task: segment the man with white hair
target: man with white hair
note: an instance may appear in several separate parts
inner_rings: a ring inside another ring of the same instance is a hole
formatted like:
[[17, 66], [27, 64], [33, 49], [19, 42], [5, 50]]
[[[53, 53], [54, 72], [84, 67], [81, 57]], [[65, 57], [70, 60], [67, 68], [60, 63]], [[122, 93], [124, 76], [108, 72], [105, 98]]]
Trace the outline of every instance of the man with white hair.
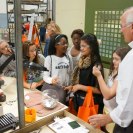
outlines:
[[116, 95], [116, 101], [118, 105], [118, 106], [111, 111], [110, 114], [105, 115], [100, 114], [92, 116], [89, 119], [90, 123], [94, 126], [99, 126], [97, 125], [103, 126], [107, 124], [112, 122], [112, 121], [116, 123], [114, 130], [114, 133], [132, 133], [133, 131], [133, 7], [130, 7], [123, 13], [120, 19], [121, 27], [121, 32], [123, 33], [125, 41], [129, 43], [128, 45], [132, 48], [125, 57], [121, 63], [119, 67], [118, 74], [118, 83]]
[[[0, 43], [0, 66], [1, 66], [10, 58], [12, 57], [10, 56], [14, 54], [13, 50], [12, 50], [7, 42], [3, 40], [1, 40]], [[10, 77], [16, 77], [16, 63], [15, 59], [13, 59], [9, 60], [9, 61], [4, 69], [2, 73], [2, 75]]]

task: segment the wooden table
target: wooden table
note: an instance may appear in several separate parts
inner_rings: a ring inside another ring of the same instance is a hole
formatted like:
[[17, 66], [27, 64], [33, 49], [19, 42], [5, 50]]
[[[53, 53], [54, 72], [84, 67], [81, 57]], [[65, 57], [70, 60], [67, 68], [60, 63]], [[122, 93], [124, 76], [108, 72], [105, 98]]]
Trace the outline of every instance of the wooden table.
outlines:
[[[37, 120], [34, 122], [30, 124], [26, 124], [25, 128], [19, 129], [18, 130], [19, 126], [16, 131], [10, 130], [5, 133], [13, 132], [14, 133], [29, 133], [29, 132], [34, 130], [42, 126], [44, 126], [43, 127], [40, 132], [41, 133], [54, 133], [47, 125], [52, 122], [55, 116], [63, 117], [68, 116], [69, 116], [78, 122], [82, 124], [87, 127], [90, 131], [89, 133], [101, 133], [103, 132], [98, 129], [94, 129], [92, 126], [78, 118], [79, 117], [74, 116], [70, 113], [65, 110], [67, 110], [67, 106], [66, 106], [60, 110], [50, 114], [44, 117], [37, 117]], [[3, 109], [4, 114], [8, 113], [12, 113], [14, 116], [18, 117], [18, 108], [17, 97], [17, 93], [16, 80], [15, 78], [5, 77], [4, 76], [5, 85], [2, 86], [2, 91], [3, 89], [5, 96], [6, 94], [6, 102], [4, 102], [2, 103]], [[24, 94], [26, 94], [33, 91], [29, 89], [24, 89]]]
[[[16, 80], [15, 78], [7, 77], [3, 77], [3, 78], [5, 82], [5, 83], [2, 87], [2, 89], [4, 93], [6, 96], [6, 100], [5, 102], [1, 102], [1, 103], [3, 107], [3, 114], [10, 113], [11, 113], [15, 116], [18, 117], [18, 109], [17, 90]], [[55, 111], [55, 112], [43, 117], [38, 117], [37, 115], [36, 120], [36, 121], [40, 120], [53, 114], [57, 112], [59, 112], [57, 111]], [[33, 92], [33, 90], [27, 89], [24, 88], [24, 95], [28, 93]], [[69, 107], [65, 106], [63, 108], [59, 110], [60, 112], [61, 110], [65, 110]]]

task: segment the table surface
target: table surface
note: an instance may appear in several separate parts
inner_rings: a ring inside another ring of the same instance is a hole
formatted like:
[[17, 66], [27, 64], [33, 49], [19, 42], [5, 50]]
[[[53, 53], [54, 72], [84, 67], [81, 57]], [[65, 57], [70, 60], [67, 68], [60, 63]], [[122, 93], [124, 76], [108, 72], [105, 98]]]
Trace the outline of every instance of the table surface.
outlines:
[[[17, 91], [16, 80], [15, 78], [7, 77], [3, 77], [3, 78], [5, 82], [5, 83], [2, 87], [2, 91], [3, 89], [5, 96], [6, 94], [6, 101], [1, 103], [3, 107], [3, 112], [4, 114], [8, 113], [12, 113], [14, 116], [18, 117], [18, 110], [17, 95]], [[33, 92], [33, 90], [29, 89], [25, 89], [24, 87], [24, 95], [28, 93]], [[66, 105], [63, 109], [62, 107], [62, 110], [67, 109], [67, 107]], [[38, 120], [42, 118], [44, 117], [37, 117], [37, 121]]]
[[[1, 103], [3, 107], [3, 114], [10, 113], [11, 113], [15, 116], [18, 117], [18, 109], [17, 90], [16, 80], [15, 78], [7, 77], [3, 77], [3, 78], [5, 82], [5, 83], [1, 88], [6, 96], [6, 100], [5, 102], [1, 102]], [[40, 131], [44, 133], [44, 129], [46, 133], [47, 130], [47, 133], [53, 133], [53, 131], [51, 131], [47, 126], [43, 126], [45, 127]], [[57, 111], [55, 111], [55, 112], [43, 117], [38, 117], [37, 115], [36, 120], [37, 121], [53, 114], [57, 112], [59, 112]], [[27, 89], [24, 88], [24, 95], [28, 93], [33, 92], [33, 90]], [[68, 107], [66, 106], [64, 107], [63, 107], [60, 111], [63, 110], [67, 109]]]
[[[18, 110], [17, 95], [17, 91], [16, 80], [15, 78], [7, 77], [3, 77], [3, 78], [5, 82], [5, 83], [2, 87], [2, 91], [3, 89], [5, 96], [6, 94], [6, 101], [2, 103], [1, 103], [3, 107], [3, 112], [4, 114], [8, 113], [12, 113], [14, 116], [18, 117]], [[46, 125], [44, 125], [41, 129], [40, 133], [55, 133]], [[43, 117], [38, 117], [38, 115], [36, 121], [37, 121], [44, 118], [54, 114], [55, 113], [57, 113], [62, 110], [62, 111], [67, 109], [68, 107], [66, 106], [60, 110], [55, 112]], [[24, 88], [24, 95], [28, 93], [33, 92], [33, 90], [27, 89]], [[5, 133], [8, 133], [12, 131], [13, 130], [10, 130]], [[78, 119], [77, 116], [76, 119]], [[99, 133], [98, 131], [97, 133]]]

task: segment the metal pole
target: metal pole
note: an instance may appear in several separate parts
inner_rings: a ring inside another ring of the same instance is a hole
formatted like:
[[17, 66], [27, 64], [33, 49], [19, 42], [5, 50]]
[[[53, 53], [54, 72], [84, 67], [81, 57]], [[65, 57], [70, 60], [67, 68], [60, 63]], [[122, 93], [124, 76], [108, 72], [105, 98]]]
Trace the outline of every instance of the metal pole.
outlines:
[[52, 0], [52, 18], [55, 22], [56, 20], [56, 14], [55, 16], [56, 12], [56, 0]]
[[14, 0], [14, 8], [15, 24], [15, 40], [16, 56], [16, 66], [17, 70], [16, 68], [17, 78], [17, 92], [18, 104], [19, 120], [20, 124], [20, 128], [24, 127], [25, 126], [24, 115], [24, 96], [23, 81], [23, 65], [22, 58], [23, 60], [22, 55], [22, 47], [21, 36], [22, 36], [21, 34], [22, 30], [21, 9], [21, 0]]

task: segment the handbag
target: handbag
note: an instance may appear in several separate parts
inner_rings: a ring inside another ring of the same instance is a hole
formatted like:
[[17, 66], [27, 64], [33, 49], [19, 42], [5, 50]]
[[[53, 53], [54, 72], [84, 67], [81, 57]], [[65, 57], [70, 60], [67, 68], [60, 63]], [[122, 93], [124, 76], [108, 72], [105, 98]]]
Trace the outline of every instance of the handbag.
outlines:
[[63, 103], [64, 105], [66, 102], [66, 92], [63, 87], [57, 85], [49, 84], [45, 82], [42, 87], [41, 90], [42, 91], [49, 89], [55, 90], [57, 93], [59, 98], [59, 102]]
[[98, 113], [98, 105], [94, 105], [93, 95], [91, 87], [89, 87], [86, 95], [82, 106], [79, 107], [77, 116], [83, 120], [87, 122], [88, 122], [88, 117], [94, 115]]

